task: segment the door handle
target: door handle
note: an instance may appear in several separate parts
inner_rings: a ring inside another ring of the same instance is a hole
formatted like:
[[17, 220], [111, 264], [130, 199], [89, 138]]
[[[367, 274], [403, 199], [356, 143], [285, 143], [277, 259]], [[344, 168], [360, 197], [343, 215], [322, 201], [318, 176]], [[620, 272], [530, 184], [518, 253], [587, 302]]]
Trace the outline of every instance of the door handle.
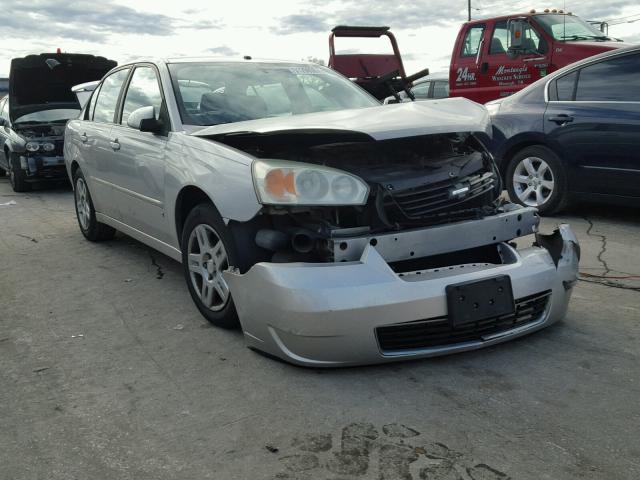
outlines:
[[113, 150], [115, 151], [119, 150], [121, 145], [120, 144], [118, 141], [118, 139], [114, 139], [108, 143], [110, 144], [110, 145]]
[[480, 67], [480, 72], [481, 74], [485, 74], [487, 73], [489, 69], [489, 65], [488, 62], [483, 62]]
[[88, 137], [85, 132], [80, 135], [80, 139], [82, 143], [86, 143], [88, 141]]
[[566, 114], [558, 114], [560, 115], [548, 117], [548, 120], [556, 123], [560, 125], [572, 122], [574, 119], [574, 117]]

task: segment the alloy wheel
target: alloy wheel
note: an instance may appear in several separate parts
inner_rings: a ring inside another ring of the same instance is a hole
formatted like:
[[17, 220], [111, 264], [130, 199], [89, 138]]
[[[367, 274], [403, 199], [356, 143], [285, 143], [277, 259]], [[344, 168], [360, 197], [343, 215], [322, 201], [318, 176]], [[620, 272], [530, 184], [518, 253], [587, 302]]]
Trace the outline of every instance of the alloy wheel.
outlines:
[[222, 275], [223, 271], [228, 267], [228, 257], [223, 243], [219, 236], [213, 228], [206, 224], [199, 224], [192, 231], [189, 237], [187, 255], [188, 267], [192, 284], [203, 305], [213, 311], [220, 311], [225, 307], [229, 299], [229, 288]]
[[88, 195], [88, 190], [85, 182], [83, 178], [78, 178], [76, 182], [75, 198], [77, 214], [80, 225], [84, 231], [88, 230], [90, 223], [91, 216]]
[[554, 193], [555, 181], [553, 173], [548, 163], [538, 157], [527, 157], [520, 161], [515, 168], [513, 175], [513, 184], [514, 190], [519, 200], [526, 205], [535, 207], [539, 207], [548, 201]]

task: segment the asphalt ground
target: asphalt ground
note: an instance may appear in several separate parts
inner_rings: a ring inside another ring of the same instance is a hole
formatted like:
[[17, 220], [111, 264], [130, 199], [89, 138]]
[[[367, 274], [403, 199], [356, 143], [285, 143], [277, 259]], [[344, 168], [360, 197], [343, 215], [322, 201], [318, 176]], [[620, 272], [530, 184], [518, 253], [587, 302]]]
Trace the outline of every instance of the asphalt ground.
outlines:
[[244, 348], [241, 332], [210, 328], [191, 303], [180, 264], [121, 234], [109, 242], [94, 245], [83, 238], [76, 224], [71, 191], [61, 188], [14, 194], [5, 178], [0, 179], [0, 479], [136, 479], [438, 479], [636, 479], [640, 477], [640, 244], [640, 210], [586, 205], [557, 218], [543, 219], [547, 231], [560, 221], [570, 222], [582, 245], [581, 279], [574, 292], [567, 318], [559, 324], [516, 341], [473, 352], [398, 364], [334, 370], [303, 369], [270, 359]]

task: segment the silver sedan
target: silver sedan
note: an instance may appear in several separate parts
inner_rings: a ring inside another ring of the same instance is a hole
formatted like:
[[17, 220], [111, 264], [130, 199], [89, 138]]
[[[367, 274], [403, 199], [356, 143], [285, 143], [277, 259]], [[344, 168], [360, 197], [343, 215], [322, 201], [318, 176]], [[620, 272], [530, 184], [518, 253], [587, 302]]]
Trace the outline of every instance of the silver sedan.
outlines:
[[[117, 229], [183, 263], [187, 286], [200, 313], [213, 324], [227, 328], [241, 326], [248, 346], [300, 365], [329, 366], [352, 365], [431, 356], [483, 347], [533, 332], [564, 317], [577, 272], [579, 245], [567, 225], [546, 236], [538, 233], [537, 211], [500, 201], [501, 184], [492, 158], [484, 147], [491, 128], [486, 108], [461, 98], [383, 106], [353, 83], [329, 69], [313, 64], [249, 60], [182, 59], [138, 62], [117, 67], [104, 77], [77, 119], [68, 123], [65, 135], [65, 162], [74, 187], [77, 217], [82, 234], [91, 241], [112, 239]], [[517, 250], [510, 240], [536, 233], [536, 244]]]

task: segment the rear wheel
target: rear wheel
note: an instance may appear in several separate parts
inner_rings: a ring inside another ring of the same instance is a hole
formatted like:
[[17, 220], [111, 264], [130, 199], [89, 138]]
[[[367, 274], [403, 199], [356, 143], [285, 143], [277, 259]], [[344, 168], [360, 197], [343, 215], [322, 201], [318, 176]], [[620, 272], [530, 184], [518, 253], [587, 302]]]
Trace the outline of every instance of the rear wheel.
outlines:
[[9, 176], [11, 185], [14, 191], [19, 193], [24, 192], [31, 190], [31, 186], [26, 180], [26, 173], [20, 166], [20, 160], [18, 156], [14, 154], [10, 154], [9, 161]]
[[506, 184], [511, 200], [526, 206], [537, 207], [541, 215], [556, 213], [566, 206], [568, 199], [567, 183], [566, 174], [559, 158], [553, 151], [543, 146], [531, 146], [521, 150], [511, 159], [506, 172]]
[[238, 265], [236, 250], [232, 235], [226, 227], [220, 215], [212, 204], [204, 203], [192, 209], [186, 219], [182, 234], [182, 262], [188, 288], [194, 302], [201, 313], [207, 320], [218, 327], [227, 328], [233, 328], [239, 325], [236, 309], [227, 284], [222, 274], [230, 265]]
[[91, 241], [99, 241], [112, 239], [116, 233], [115, 229], [105, 224], [98, 222], [96, 218], [96, 214], [86, 181], [82, 171], [78, 168], [74, 174], [74, 196], [76, 213], [80, 230], [87, 239]]

